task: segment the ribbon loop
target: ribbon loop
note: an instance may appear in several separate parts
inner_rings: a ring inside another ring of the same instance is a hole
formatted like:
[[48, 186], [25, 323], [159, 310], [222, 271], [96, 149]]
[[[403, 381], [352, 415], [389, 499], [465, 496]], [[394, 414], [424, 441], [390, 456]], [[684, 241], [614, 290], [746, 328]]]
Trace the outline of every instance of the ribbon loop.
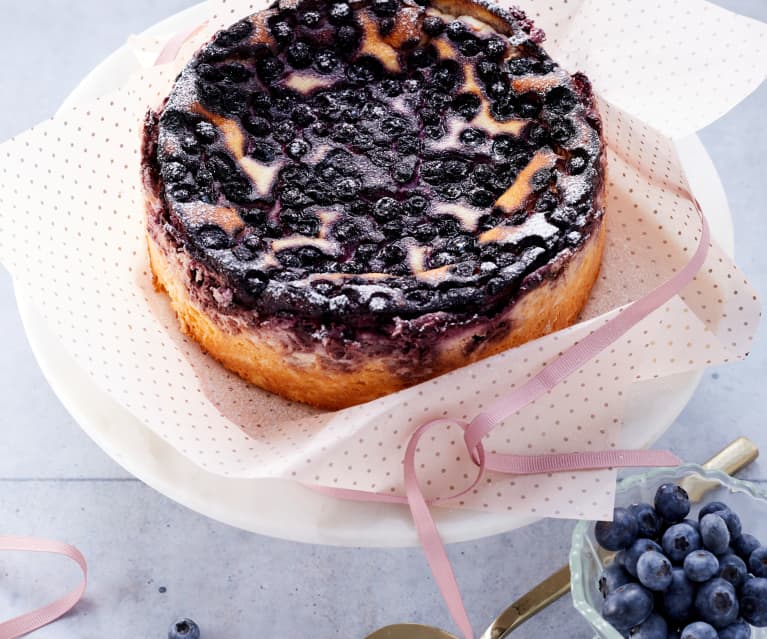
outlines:
[[73, 608], [83, 596], [87, 585], [87, 567], [86, 560], [78, 549], [68, 544], [54, 540], [41, 539], [29, 537], [4, 536], [0, 538], [0, 550], [38, 552], [57, 554], [67, 557], [76, 562], [82, 571], [83, 579], [77, 587], [62, 597], [47, 605], [4, 622], [0, 624], [0, 639], [16, 639], [56, 620]]

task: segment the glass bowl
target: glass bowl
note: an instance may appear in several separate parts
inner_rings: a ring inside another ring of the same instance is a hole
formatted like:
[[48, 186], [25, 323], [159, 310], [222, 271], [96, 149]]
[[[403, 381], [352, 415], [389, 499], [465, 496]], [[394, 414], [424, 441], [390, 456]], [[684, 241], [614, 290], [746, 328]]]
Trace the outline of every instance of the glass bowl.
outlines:
[[[727, 504], [741, 517], [744, 533], [750, 533], [767, 544], [767, 491], [758, 485], [733, 478], [721, 472], [706, 470], [699, 466], [689, 464], [671, 469], [662, 469], [628, 477], [619, 482], [616, 495], [616, 506], [624, 507], [637, 502], [652, 502], [658, 485], [668, 482], [679, 483], [687, 489], [693, 502], [690, 518], [696, 518], [701, 507], [711, 501], [721, 501]], [[604, 557], [613, 554], [600, 549], [594, 537], [594, 522], [580, 521], [574, 529], [569, 561], [571, 572], [572, 597], [574, 606], [589, 623], [599, 639], [622, 639], [622, 635], [612, 626], [602, 618], [600, 614], [603, 598], [598, 588], [598, 580], [605, 566]], [[767, 639], [767, 628], [753, 628], [751, 639]]]

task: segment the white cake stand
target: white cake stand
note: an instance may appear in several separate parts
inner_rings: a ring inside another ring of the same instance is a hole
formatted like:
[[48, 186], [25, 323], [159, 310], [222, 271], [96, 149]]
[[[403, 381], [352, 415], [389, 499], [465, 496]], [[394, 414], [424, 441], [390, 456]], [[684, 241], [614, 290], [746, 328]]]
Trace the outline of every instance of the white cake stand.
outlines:
[[[242, 529], [285, 539], [331, 545], [364, 546], [405, 546], [418, 544], [406, 507], [339, 501], [318, 494], [288, 480], [226, 478], [207, 472], [182, 455], [103, 391], [80, 369], [54, 335], [20, 286], [15, 288], [20, 313], [32, 350], [47, 380], [68, 411], [90, 437], [123, 468], [168, 497], [200, 513]], [[690, 373], [636, 385], [625, 416], [623, 445], [635, 448], [649, 446], [671, 425], [693, 394], [702, 373]], [[703, 145], [696, 136], [681, 141], [678, 147], [695, 194], [709, 215], [713, 235], [730, 254], [733, 248], [732, 221], [720, 179]], [[441, 534], [448, 543], [484, 537], [527, 525], [534, 520], [510, 514], [481, 513], [459, 510], [435, 509], [435, 514]], [[127, 76], [137, 69], [137, 62], [126, 47], [121, 47], [94, 69], [71, 94], [64, 105], [84, 103], [121, 85]], [[161, 38], [190, 27], [204, 19], [204, 5], [198, 5], [164, 20], [145, 32]]]

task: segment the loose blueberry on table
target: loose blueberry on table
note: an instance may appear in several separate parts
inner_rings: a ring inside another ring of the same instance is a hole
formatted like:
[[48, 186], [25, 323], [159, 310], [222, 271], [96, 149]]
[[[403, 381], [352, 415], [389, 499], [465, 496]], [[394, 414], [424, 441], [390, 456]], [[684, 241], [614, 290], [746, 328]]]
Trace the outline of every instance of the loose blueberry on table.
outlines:
[[184, 618], [176, 621], [170, 627], [168, 634], [168, 639], [200, 639], [200, 630], [197, 624], [191, 619]]
[[612, 522], [597, 522], [594, 532], [596, 539], [605, 550], [618, 551], [601, 575], [598, 586], [604, 598], [602, 615], [623, 636], [638, 639], [750, 639], [753, 627], [767, 627], [767, 549], [752, 535], [743, 532], [740, 517], [722, 502], [712, 502], [702, 507], [697, 519], [689, 519], [690, 501], [686, 491], [674, 484], [664, 484], [658, 488], [653, 504], [642, 503], [615, 509]]

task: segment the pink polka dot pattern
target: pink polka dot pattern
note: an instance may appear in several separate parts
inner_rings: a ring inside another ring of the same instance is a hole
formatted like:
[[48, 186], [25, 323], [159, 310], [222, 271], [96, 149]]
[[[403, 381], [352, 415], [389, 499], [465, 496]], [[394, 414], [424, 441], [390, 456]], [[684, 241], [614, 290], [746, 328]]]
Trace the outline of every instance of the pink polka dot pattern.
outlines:
[[[442, 415], [468, 421], [486, 405], [530, 378], [546, 363], [615, 314], [619, 308], [665, 280], [689, 259], [701, 231], [693, 201], [671, 140], [657, 129], [679, 133], [709, 121], [747, 91], [759, 70], [732, 74], [733, 89], [719, 93], [716, 83], [700, 83], [703, 99], [685, 83], [670, 86], [682, 65], [691, 64], [690, 79], [709, 69], [708, 48], [669, 37], [647, 39], [660, 48], [673, 41], [679, 50], [659, 75], [641, 41], [607, 58], [616, 24], [636, 23], [646, 30], [659, 15], [660, 3], [600, 2], [601, 19], [594, 24], [596, 2], [525, 2], [532, 16], [549, 32], [551, 50], [588, 72], [609, 100], [601, 103], [609, 152], [607, 204], [608, 242], [601, 275], [581, 324], [372, 403], [329, 414], [294, 404], [250, 386], [224, 370], [180, 334], [166, 298], [153, 290], [146, 257], [139, 169], [139, 132], [144, 111], [165, 97], [182, 61], [216, 29], [264, 5], [245, 1], [213, 1], [208, 27], [183, 47], [176, 64], [150, 68], [164, 42], [138, 36], [130, 46], [145, 68], [116, 93], [64, 112], [0, 147], [0, 257], [12, 272], [20, 290], [38, 306], [58, 337], [92, 378], [145, 424], [204, 469], [227, 476], [254, 477], [279, 476], [327, 486], [402, 493], [402, 455], [410, 434], [422, 422]], [[704, 269], [683, 294], [650, 316], [578, 372], [493, 432], [485, 445], [489, 451], [528, 454], [607, 449], [618, 445], [625, 399], [634, 382], [742, 357], [748, 350], [760, 309], [753, 292], [739, 271], [717, 246], [713, 246]], [[614, 473], [604, 471], [529, 477], [488, 476], [479, 488], [450, 506], [540, 516], [606, 518], [613, 504]], [[446, 428], [423, 438], [417, 459], [426, 494], [443, 495], [466, 487], [476, 472], [464, 450], [461, 431]], [[746, 35], [734, 49], [716, 49], [725, 64], [764, 44], [745, 21]], [[727, 39], [732, 18], [707, 7], [695, 20], [704, 35], [712, 21], [719, 20]], [[651, 106], [672, 101], [669, 120], [660, 128]], [[590, 34], [604, 28], [606, 38], [585, 38], [588, 49], [574, 36], [590, 26]], [[706, 56], [688, 61], [687, 48], [701, 48]], [[646, 66], [629, 64], [628, 52], [647, 60]], [[652, 97], [641, 92], [647, 81], [657, 88]], [[640, 116], [657, 124], [652, 129]]]

